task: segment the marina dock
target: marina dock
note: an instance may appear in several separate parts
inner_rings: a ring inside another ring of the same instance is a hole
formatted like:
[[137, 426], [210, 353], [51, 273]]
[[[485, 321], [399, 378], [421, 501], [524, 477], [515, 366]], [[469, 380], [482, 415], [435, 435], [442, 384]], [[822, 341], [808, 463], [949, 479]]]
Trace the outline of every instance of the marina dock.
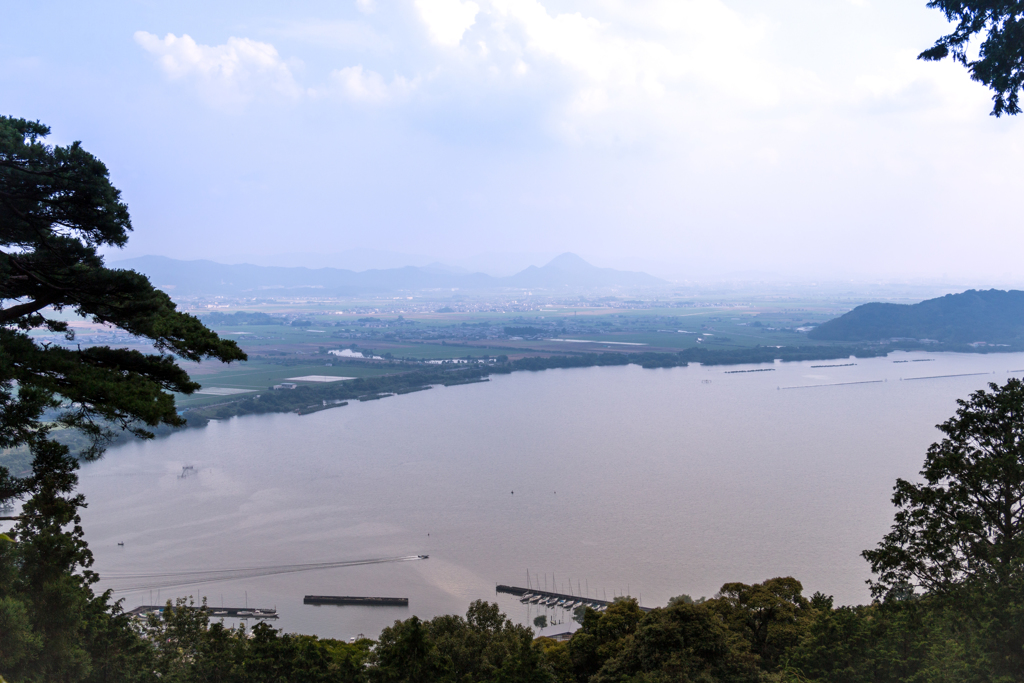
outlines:
[[[497, 585], [496, 592], [518, 596], [524, 604], [535, 604], [539, 606], [558, 607], [565, 609], [574, 609], [584, 605], [599, 611], [606, 609], [613, 602], [598, 599], [526, 588], [503, 585]], [[640, 607], [641, 610], [647, 612], [653, 609], [649, 607]]]
[[408, 607], [409, 602], [409, 598], [401, 597], [372, 597], [350, 596], [326, 596], [308, 595], [304, 597], [303, 604], [314, 605], [352, 605], [375, 606], [391, 606]]
[[[213, 607], [208, 605], [205, 609], [208, 615], [213, 618], [270, 619], [278, 619], [278, 614], [276, 608], [263, 608]], [[167, 605], [142, 605], [126, 613], [136, 617], [143, 617], [150, 613], [161, 616]], [[202, 606], [186, 606], [179, 609], [200, 610]]]

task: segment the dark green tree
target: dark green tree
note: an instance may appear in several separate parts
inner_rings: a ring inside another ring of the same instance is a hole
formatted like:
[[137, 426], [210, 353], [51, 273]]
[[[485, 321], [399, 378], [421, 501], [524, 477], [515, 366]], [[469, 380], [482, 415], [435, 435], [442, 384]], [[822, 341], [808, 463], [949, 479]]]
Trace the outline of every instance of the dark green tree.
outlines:
[[756, 658], [737, 634], [730, 632], [723, 620], [708, 605], [677, 602], [665, 608], [659, 608], [644, 616], [634, 634], [624, 639], [618, 652], [604, 663], [596, 675], [589, 679], [593, 683], [608, 683], [633, 680], [654, 683], [681, 681], [719, 681], [733, 683], [757, 683], [764, 680]]
[[371, 680], [383, 683], [402, 682], [415, 683], [439, 680], [444, 671], [444, 664], [439, 655], [430, 633], [429, 627], [416, 616], [404, 621], [396, 621], [394, 625], [383, 630], [379, 638], [371, 660], [372, 665]]
[[619, 655], [628, 641], [636, 632], [644, 614], [634, 598], [617, 598], [603, 613], [587, 608], [583, 618], [581, 628], [576, 631], [569, 643], [569, 655], [576, 680], [582, 683], [587, 681], [599, 671], [607, 661]]
[[[97, 597], [90, 588], [97, 581], [77, 513], [85, 501], [76, 492], [78, 459], [52, 437], [56, 429], [78, 429], [89, 437], [91, 445], [79, 456], [95, 459], [119, 428], [141, 437], [152, 437], [151, 426], [182, 426], [171, 392], [190, 393], [199, 387], [177, 363], [177, 359], [234, 361], [246, 357], [233, 342], [221, 340], [193, 317], [179, 312], [168, 297], [137, 272], [105, 268], [99, 248], [124, 246], [131, 228], [127, 208], [110, 182], [106, 166], [76, 143], [61, 148], [43, 143], [50, 130], [39, 122], [0, 116], [0, 448], [27, 447], [33, 459], [29, 476], [16, 476], [0, 466], [0, 503], [15, 498], [25, 499], [19, 523], [0, 551], [0, 616], [8, 625], [0, 639], [0, 675], [23, 681], [127, 680], [140, 644], [106, 594]], [[62, 312], [74, 314], [148, 340], [154, 353], [103, 346], [78, 347]], [[30, 333], [41, 330], [64, 336], [64, 343], [39, 342]]]
[[776, 670], [784, 653], [799, 642], [805, 631], [812, 613], [808, 599], [802, 596], [802, 583], [791, 577], [780, 577], [767, 580], [759, 584], [728, 583], [723, 586], [716, 598], [706, 603], [712, 610], [720, 615], [730, 630], [742, 636], [765, 669]]
[[[246, 358], [234, 342], [222, 340], [193, 316], [178, 312], [169, 297], [138, 272], [106, 268], [98, 248], [125, 246], [131, 227], [127, 207], [109, 181], [106, 166], [76, 143], [63, 147], [47, 146], [43, 141], [50, 129], [37, 122], [0, 116], [0, 447], [9, 448], [44, 441], [54, 427], [79, 428], [94, 439], [88, 457], [98, 456], [113, 424], [145, 438], [151, 435], [146, 426], [183, 424], [169, 392], [191, 393], [198, 387], [176, 363], [176, 358], [197, 361], [206, 357], [230, 362]], [[156, 353], [100, 346], [74, 348], [69, 344], [37, 343], [28, 332], [43, 329], [73, 342], [75, 333], [57, 314], [64, 310], [150, 341]], [[18, 487], [4, 471], [2, 498]], [[48, 410], [53, 419], [40, 419]]]
[[371, 680], [383, 682], [481, 683], [488, 681], [506, 681], [510, 683], [541, 683], [550, 680], [550, 673], [544, 664], [543, 652], [534, 646], [532, 629], [514, 624], [502, 613], [497, 605], [478, 600], [471, 603], [465, 618], [454, 615], [443, 615], [426, 622], [415, 617], [398, 622], [383, 631], [371, 657], [371, 666], [368, 671]]
[[354, 644], [311, 636], [283, 633], [264, 622], [257, 623], [249, 633], [244, 627], [228, 628], [222, 622], [211, 623], [205, 604], [197, 607], [192, 599], [179, 598], [172, 604], [169, 600], [161, 616], [150, 615], [146, 624], [147, 638], [152, 661], [147, 661], [155, 679], [163, 683], [276, 683], [283, 681], [302, 683], [363, 683], [365, 679], [365, 664], [371, 642], [363, 639]]
[[972, 670], [972, 660], [965, 643], [965, 618], [955, 610], [944, 609], [928, 599], [891, 600], [861, 606], [832, 608], [831, 599], [817, 594], [812, 600], [814, 615], [800, 644], [786, 654], [784, 672], [799, 674], [798, 680], [844, 683], [902, 683], [906, 681], [957, 682], [994, 679], [983, 672], [977, 677]]
[[[953, 32], [938, 39], [934, 46], [918, 55], [921, 60], [935, 61], [950, 57], [967, 68], [973, 80], [980, 82], [994, 91], [992, 115], [998, 116], [1020, 114], [1019, 93], [1024, 84], [1024, 8], [1019, 0], [930, 0], [927, 6], [941, 10], [949, 21], [958, 24]], [[975, 58], [969, 51], [971, 42], [977, 35], [983, 38]]]
[[959, 615], [971, 628], [963, 633], [965, 646], [975, 649], [981, 666], [997, 678], [1000, 674], [1012, 676], [1024, 670], [1024, 383], [1012, 378], [1004, 385], [989, 384], [989, 391], [980, 390], [958, 403], [956, 415], [937, 427], [946, 436], [928, 449], [919, 484], [898, 479], [892, 501], [898, 509], [892, 529], [875, 549], [863, 552], [877, 578], [870, 583], [873, 594], [880, 599], [905, 598], [916, 591]]

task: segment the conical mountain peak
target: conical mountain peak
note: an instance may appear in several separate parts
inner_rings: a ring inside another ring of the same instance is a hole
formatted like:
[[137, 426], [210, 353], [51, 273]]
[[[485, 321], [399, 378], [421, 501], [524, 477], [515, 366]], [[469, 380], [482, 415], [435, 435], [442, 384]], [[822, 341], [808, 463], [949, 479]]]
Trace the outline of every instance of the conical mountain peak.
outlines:
[[594, 270], [596, 267], [589, 263], [579, 256], [570, 252], [566, 252], [553, 259], [543, 267], [546, 269], [555, 269], [567, 272], [580, 272]]

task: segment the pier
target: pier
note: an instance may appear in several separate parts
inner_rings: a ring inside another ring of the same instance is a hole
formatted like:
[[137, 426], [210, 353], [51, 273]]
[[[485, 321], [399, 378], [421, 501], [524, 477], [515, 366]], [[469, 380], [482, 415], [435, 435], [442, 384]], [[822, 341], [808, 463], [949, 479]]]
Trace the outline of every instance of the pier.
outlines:
[[401, 597], [372, 597], [350, 596], [328, 596], [306, 595], [303, 600], [303, 604], [314, 605], [352, 605], [375, 606], [391, 606], [408, 607], [409, 602], [409, 598]]
[[[526, 588], [503, 585], [498, 585], [495, 592], [514, 595], [519, 597], [521, 602], [540, 606], [559, 607], [566, 609], [574, 609], [581, 606], [586, 606], [601, 612], [613, 603], [609, 601], [573, 595]], [[654, 609], [649, 607], [639, 607], [643, 611], [648, 612]]]
[[[278, 614], [276, 608], [220, 607], [214, 607], [207, 605], [204, 610], [211, 617], [237, 618], [246, 619], [278, 619]], [[142, 605], [126, 613], [140, 618], [152, 613], [161, 617], [167, 605]], [[173, 605], [171, 609], [201, 610], [205, 608], [199, 606], [187, 606], [179, 607]]]

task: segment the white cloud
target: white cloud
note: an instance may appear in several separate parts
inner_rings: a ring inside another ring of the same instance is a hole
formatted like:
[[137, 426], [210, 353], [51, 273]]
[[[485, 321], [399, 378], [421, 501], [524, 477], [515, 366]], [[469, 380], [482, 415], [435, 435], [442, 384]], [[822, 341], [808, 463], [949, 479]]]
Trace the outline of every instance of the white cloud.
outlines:
[[[662, 147], [672, 138], [715, 159], [742, 157], [746, 149], [772, 148], [783, 159], [794, 130], [828, 129], [828, 122], [856, 115], [932, 109], [974, 116], [978, 98], [963, 96], [970, 85], [957, 67], [918, 63], [911, 53], [872, 51], [874, 61], [836, 69], [836, 65], [779, 50], [800, 33], [789, 24], [750, 12], [740, 13], [721, 0], [562, 0], [418, 0], [353, 20], [287, 22], [267, 31], [301, 50], [302, 46], [329, 46], [364, 52], [355, 65], [321, 63], [331, 75], [300, 87], [273, 44], [236, 37], [219, 46], [200, 45], [187, 35], [159, 37], [139, 31], [136, 41], [155, 56], [168, 78], [194, 80], [213, 101], [247, 100], [265, 91], [289, 97], [307, 96], [325, 101], [336, 95], [354, 104], [406, 104], [410, 117], [438, 121], [444, 116], [524, 125], [544, 129], [572, 142], [627, 144], [644, 140]], [[411, 13], [428, 31], [432, 43], [427, 45], [408, 36], [409, 24], [393, 12]], [[859, 16], [878, 11], [871, 5], [855, 9], [844, 3], [847, 12]], [[359, 11], [376, 8], [372, 0], [356, 0]], [[760, 140], [766, 135], [779, 135], [781, 140]]]
[[[480, 93], [487, 90], [499, 101], [509, 92], [532, 111], [521, 114], [541, 119], [549, 129], [565, 140], [620, 144], [643, 139], [661, 144], [668, 138], [717, 142], [712, 158], [723, 145], [737, 148], [730, 156], [741, 156], [768, 128], [784, 138], [804, 126], [827, 130], [829, 121], [849, 117], [853, 108], [883, 112], [912, 109], [959, 110], [956, 100], [968, 86], [959, 68], [950, 67], [949, 88], [934, 65], [917, 62], [911, 53], [886, 55], [876, 47], [872, 52], [875, 62], [821, 59], [789, 48], [806, 29], [760, 12], [739, 12], [721, 0], [562, 0], [477, 0], [479, 5], [451, 0], [416, 0], [416, 8], [442, 50], [418, 58], [405, 69], [433, 67], [438, 71], [429, 90], [457, 107], [462, 100], [479, 112]], [[871, 4], [850, 0], [859, 7], [836, 8], [837, 20], [873, 22], [880, 11]], [[970, 114], [974, 115], [977, 98], [968, 97]], [[473, 26], [473, 41], [462, 42], [469, 27]], [[778, 155], [785, 155], [785, 144], [778, 145]]]
[[[327, 85], [303, 89], [297, 84], [287, 63], [282, 60], [273, 45], [244, 38], [229, 38], [225, 45], [207, 46], [198, 44], [188, 35], [176, 36], [170, 33], [162, 39], [145, 31], [135, 33], [136, 42], [156, 57], [158, 64], [169, 79], [194, 81], [206, 98], [217, 105], [234, 105], [246, 102], [266, 92], [289, 98], [310, 97], [317, 100], [338, 92], [347, 100], [364, 104], [382, 104], [401, 100], [419, 85], [420, 79], [395, 76], [389, 84], [379, 73], [359, 65], [346, 67], [331, 71]], [[291, 24], [279, 30], [282, 35], [320, 44], [333, 38], [349, 39], [364, 46], [379, 47], [383, 41], [366, 27], [353, 23]]]
[[[330, 84], [301, 88], [273, 45], [245, 38], [230, 38], [225, 45], [201, 46], [188, 35], [159, 37], [140, 31], [135, 40], [156, 57], [170, 79], [194, 78], [211, 98], [245, 100], [266, 89], [294, 97], [304, 92], [315, 95], [338, 89], [351, 101], [380, 103], [400, 100], [428, 75], [439, 101], [447, 100], [456, 106], [462, 96], [475, 97], [483, 86], [497, 93], [504, 89], [535, 89], [546, 94], [531, 100], [535, 113], [561, 134], [574, 139], [612, 138], [621, 140], [649, 134], [657, 120], [677, 122], [682, 112], [708, 107], [706, 90], [746, 106], [771, 107], [779, 101], [785, 80], [753, 56], [764, 30], [715, 0], [603, 0], [587, 5], [587, 12], [551, 12], [543, 0], [414, 0], [414, 10], [441, 51], [395, 53], [394, 46], [409, 41], [382, 28], [381, 21], [292, 21], [270, 32], [302, 44], [328, 45], [376, 53], [373, 60], [331, 71]], [[471, 26], [479, 35], [462, 47], [462, 40]], [[388, 71], [400, 74], [388, 82], [379, 74]], [[359, 9], [369, 11], [375, 5], [357, 0]]]
[[331, 73], [332, 83], [338, 87], [345, 98], [356, 102], [374, 104], [380, 104], [404, 97], [416, 87], [418, 81], [411, 82], [401, 77], [395, 77], [390, 84], [386, 83], [381, 75], [373, 71], [365, 70], [362, 65], [339, 69]]
[[767, 66], [756, 52], [765, 30], [757, 23], [745, 19], [717, 0], [606, 0], [588, 5], [588, 13], [552, 13], [541, 0], [488, 0], [486, 13], [494, 19], [492, 26], [503, 38], [490, 43], [516, 55], [507, 68], [510, 76], [522, 76], [527, 70], [537, 78], [559, 74], [566, 86], [561, 101], [551, 103], [551, 124], [567, 138], [582, 140], [624, 140], [681, 130], [680, 121], [697, 113], [707, 114], [715, 105], [721, 109], [775, 107], [788, 84], [782, 74]]
[[185, 33], [180, 37], [168, 33], [163, 39], [145, 31], [137, 31], [134, 36], [136, 42], [149, 53], [157, 57], [157, 62], [167, 77], [173, 80], [194, 79], [208, 99], [221, 104], [233, 104], [250, 100], [259, 93], [268, 91], [287, 98], [295, 98], [303, 93], [296, 83], [289, 67], [280, 57], [273, 45], [244, 38], [230, 37], [226, 44], [213, 46], [199, 44]]
[[364, 13], [367, 14], [373, 13], [376, 9], [374, 0], [356, 0], [356, 4], [359, 10]]
[[423, 21], [426, 25], [434, 41], [442, 46], [455, 47], [459, 45], [465, 32], [474, 25], [480, 7], [477, 3], [470, 1], [463, 2], [459, 0], [415, 0], [415, 5]]

